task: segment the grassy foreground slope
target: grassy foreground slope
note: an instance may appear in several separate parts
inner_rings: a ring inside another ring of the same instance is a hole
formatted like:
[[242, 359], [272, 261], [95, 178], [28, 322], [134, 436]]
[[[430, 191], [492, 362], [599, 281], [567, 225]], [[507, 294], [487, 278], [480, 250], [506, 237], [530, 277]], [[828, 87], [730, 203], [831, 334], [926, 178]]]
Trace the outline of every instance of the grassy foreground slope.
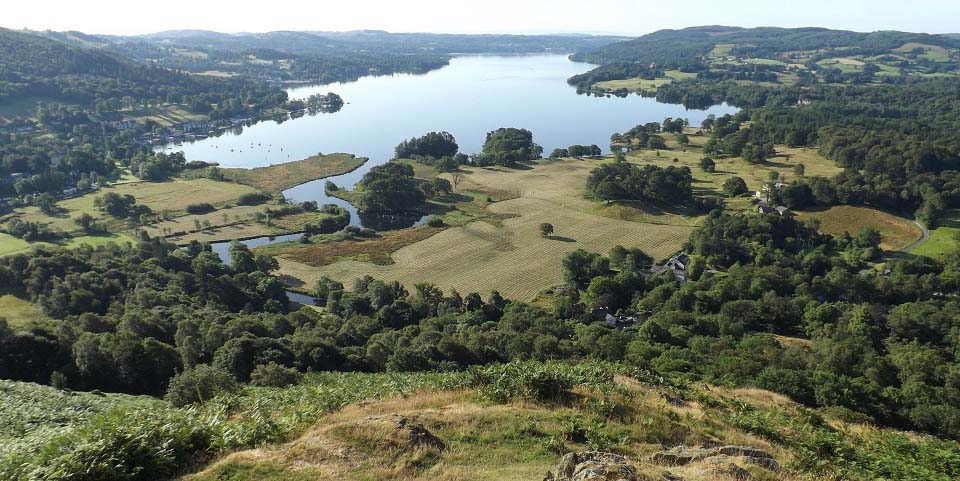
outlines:
[[[352, 405], [327, 415], [292, 442], [233, 453], [198, 473], [183, 477], [183, 481], [308, 480], [540, 480], [566, 452], [603, 451], [624, 455], [637, 470], [636, 479], [650, 480], [805, 479], [954, 479], [960, 472], [958, 444], [872, 427], [833, 413], [812, 411], [766, 390], [673, 385], [643, 372], [631, 372], [611, 366], [574, 366], [531, 364], [515, 364], [474, 371], [464, 387], [421, 390], [405, 396]], [[727, 445], [756, 448], [776, 461], [765, 468], [740, 455], [716, 456], [678, 465], [655, 459], [654, 454], [679, 446], [697, 447]]]

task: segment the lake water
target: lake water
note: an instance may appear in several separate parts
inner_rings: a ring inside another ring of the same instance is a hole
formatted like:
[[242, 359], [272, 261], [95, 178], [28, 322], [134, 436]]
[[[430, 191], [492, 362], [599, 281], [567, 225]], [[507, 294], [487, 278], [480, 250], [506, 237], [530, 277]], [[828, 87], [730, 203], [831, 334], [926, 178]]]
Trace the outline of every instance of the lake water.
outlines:
[[421, 75], [399, 75], [363, 78], [353, 82], [288, 89], [290, 99], [304, 98], [317, 93], [336, 92], [347, 102], [338, 113], [307, 116], [282, 122], [265, 121], [232, 133], [165, 149], [184, 151], [188, 160], [218, 162], [221, 166], [248, 168], [298, 160], [319, 153], [347, 152], [371, 159], [355, 172], [332, 178], [307, 183], [284, 192], [287, 198], [296, 201], [316, 200], [321, 203], [335, 203], [351, 210], [353, 224], [360, 224], [356, 211], [346, 203], [326, 196], [323, 185], [329, 179], [341, 187], [351, 188], [370, 167], [390, 160], [396, 145], [402, 140], [431, 131], [447, 131], [455, 135], [463, 153], [479, 153], [487, 133], [503, 126], [531, 129], [535, 140], [549, 153], [552, 149], [577, 144], [596, 144], [607, 150], [611, 133], [625, 131], [638, 124], [672, 118], [687, 118], [696, 126], [709, 114], [721, 115], [736, 112], [737, 108], [722, 105], [706, 110], [691, 110], [634, 95], [624, 98], [601, 98], [578, 94], [566, 81], [570, 76], [590, 70], [593, 65], [572, 62], [562, 55], [532, 55], [528, 56], [463, 56], [454, 58], [447, 67]]

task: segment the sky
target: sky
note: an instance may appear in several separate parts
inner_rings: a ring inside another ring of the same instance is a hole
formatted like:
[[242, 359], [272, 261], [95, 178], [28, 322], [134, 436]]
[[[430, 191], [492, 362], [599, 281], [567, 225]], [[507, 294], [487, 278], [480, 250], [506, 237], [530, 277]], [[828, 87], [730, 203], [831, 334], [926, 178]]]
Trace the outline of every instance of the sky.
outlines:
[[863, 31], [892, 30], [937, 33], [960, 32], [960, 0], [807, 0], [691, 0], [673, 1], [655, 0], [332, 0], [166, 0], [148, 3], [141, 0], [13, 0], [4, 2], [0, 25], [7, 28], [41, 30], [75, 30], [95, 34], [138, 34], [177, 29], [201, 29], [225, 32], [261, 32], [279, 30], [321, 30], [334, 31], [373, 29], [397, 32], [480, 33], [609, 33], [635, 36], [666, 28], [680, 28], [699, 25], [776, 26], [790, 27], [813, 26]]

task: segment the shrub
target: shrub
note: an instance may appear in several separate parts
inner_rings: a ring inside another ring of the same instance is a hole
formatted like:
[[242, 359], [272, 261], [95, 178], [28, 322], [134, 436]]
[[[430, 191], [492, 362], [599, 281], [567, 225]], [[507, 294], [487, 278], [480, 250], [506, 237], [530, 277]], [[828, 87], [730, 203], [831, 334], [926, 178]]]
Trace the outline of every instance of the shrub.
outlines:
[[272, 198], [267, 194], [259, 192], [254, 193], [248, 193], [241, 195], [238, 199], [237, 204], [246, 206], [259, 205], [268, 201]]
[[238, 384], [231, 374], [224, 370], [207, 365], [200, 364], [173, 377], [170, 382], [165, 399], [175, 406], [180, 407], [199, 402], [201, 403], [210, 399], [221, 393], [234, 392], [238, 389]]
[[259, 365], [255, 367], [251, 374], [251, 384], [264, 387], [283, 387], [299, 383], [302, 375], [295, 369], [283, 366], [274, 362], [263, 365]]
[[479, 396], [486, 400], [499, 403], [503, 403], [518, 399], [541, 401], [558, 400], [564, 392], [578, 384], [576, 377], [569, 371], [556, 364], [524, 363], [513, 362], [508, 364], [473, 370], [474, 382], [479, 388]]
[[431, 227], [437, 227], [435, 228], [443, 227], [445, 224], [442, 218], [433, 216], [427, 220], [426, 224]]
[[214, 206], [208, 203], [197, 203], [188, 205], [185, 210], [189, 214], [202, 214], [211, 212], [215, 210]]

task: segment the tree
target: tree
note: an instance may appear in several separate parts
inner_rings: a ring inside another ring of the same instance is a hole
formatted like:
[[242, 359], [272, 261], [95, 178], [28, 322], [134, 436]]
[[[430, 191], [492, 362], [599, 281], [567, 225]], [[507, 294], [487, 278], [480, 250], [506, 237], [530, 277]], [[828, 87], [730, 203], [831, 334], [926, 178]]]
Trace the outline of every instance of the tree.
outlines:
[[56, 199], [54, 196], [48, 193], [41, 193], [34, 198], [34, 204], [44, 213], [48, 214], [48, 215], [56, 213], [57, 210]]
[[579, 248], [565, 257], [562, 262], [562, 268], [567, 284], [578, 289], [583, 289], [587, 287], [592, 279], [598, 276], [607, 275], [609, 271], [609, 260], [606, 258], [595, 253], [590, 253]]
[[803, 177], [805, 174], [805, 165], [801, 163], [799, 163], [794, 166], [793, 171], [795, 175], [799, 177]]
[[512, 167], [521, 162], [538, 159], [543, 154], [543, 148], [537, 144], [533, 142], [533, 135], [529, 130], [513, 128], [502, 128], [488, 133], [480, 155], [477, 157], [481, 165], [499, 165]]
[[700, 166], [705, 172], [712, 173], [716, 171], [715, 167], [716, 165], [713, 159], [709, 157], [703, 157], [700, 161]]
[[548, 237], [554, 233], [554, 228], [552, 224], [548, 223], [541, 223], [539, 227], [540, 237], [544, 238]]
[[455, 192], [458, 186], [464, 179], [464, 175], [458, 172], [455, 172], [451, 174], [451, 180], [453, 187], [453, 189]]
[[731, 177], [725, 181], [722, 187], [723, 193], [728, 197], [736, 197], [744, 194], [748, 192], [747, 186], [744, 180], [740, 177]]
[[236, 381], [229, 373], [224, 370], [203, 364], [185, 370], [172, 378], [168, 387], [165, 399], [175, 406], [180, 407], [196, 403], [203, 403], [221, 393], [235, 392], [239, 387]]

